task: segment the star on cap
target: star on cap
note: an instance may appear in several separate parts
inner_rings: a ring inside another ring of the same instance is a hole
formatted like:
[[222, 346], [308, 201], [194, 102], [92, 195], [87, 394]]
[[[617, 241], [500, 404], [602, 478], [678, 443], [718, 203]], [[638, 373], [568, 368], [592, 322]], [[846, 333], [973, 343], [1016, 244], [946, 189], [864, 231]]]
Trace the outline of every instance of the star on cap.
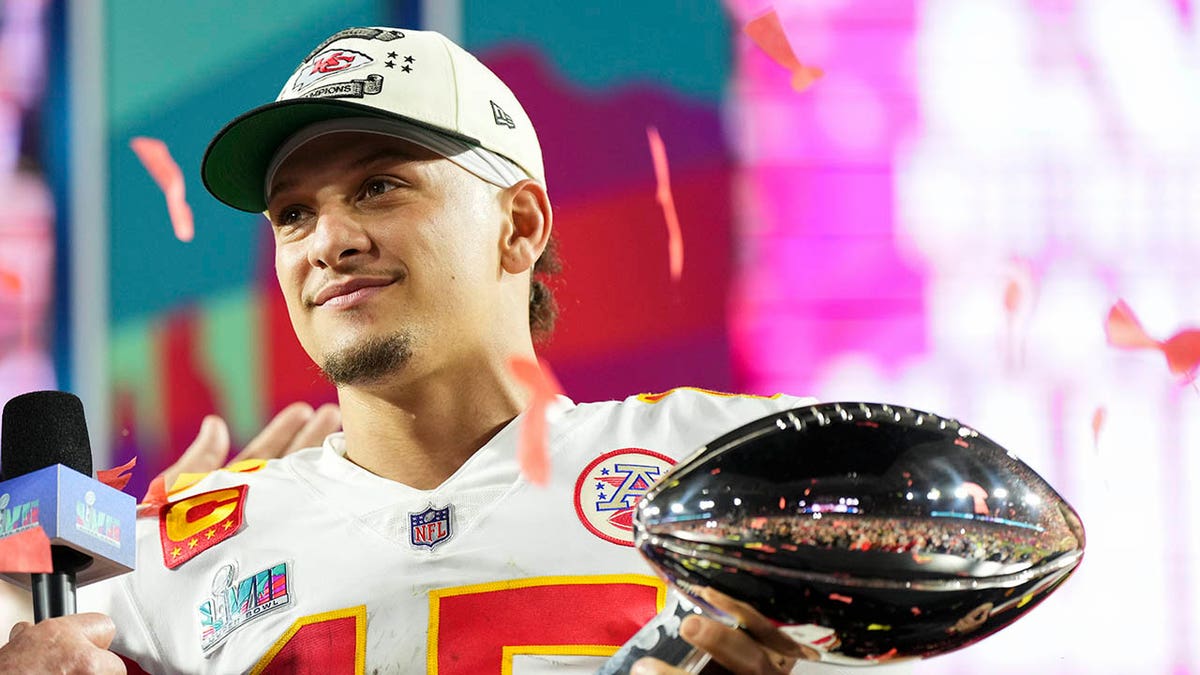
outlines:
[[402, 65], [402, 71], [406, 73], [410, 73], [412, 72], [412, 68], [408, 65], [404, 65], [403, 67]]
[[384, 63], [385, 67], [390, 68], [394, 68], [395, 64], [395, 62], [391, 60], [389, 60]]
[[414, 61], [414, 57], [410, 55], [406, 55], [405, 59], [404, 59], [406, 63], [413, 63]]
[[390, 52], [387, 54], [387, 58], [392, 59], [398, 58], [397, 57], [397, 53], [393, 51], [394, 52]]

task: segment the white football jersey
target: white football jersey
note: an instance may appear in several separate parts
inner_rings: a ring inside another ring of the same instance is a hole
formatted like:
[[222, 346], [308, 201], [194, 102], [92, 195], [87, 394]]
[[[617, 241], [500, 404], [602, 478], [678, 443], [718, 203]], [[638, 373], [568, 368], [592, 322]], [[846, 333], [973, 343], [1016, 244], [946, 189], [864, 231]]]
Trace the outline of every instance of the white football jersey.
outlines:
[[330, 436], [324, 445], [262, 464], [252, 472], [216, 471], [178, 494], [159, 513], [137, 519], [137, 572], [80, 590], [79, 611], [103, 611], [119, 626], [113, 649], [156, 675], [183, 673], [422, 673], [457, 675], [592, 672], [664, 604], [664, 587], [632, 546], [630, 519], [635, 501], [676, 461], [723, 434], [770, 413], [812, 403], [799, 398], [732, 396], [681, 388], [666, 394], [578, 405], [562, 396], [547, 410], [550, 484], [537, 487], [522, 477], [515, 454], [523, 416], [509, 423], [437, 489], [420, 490], [376, 476], [345, 459], [342, 434]]

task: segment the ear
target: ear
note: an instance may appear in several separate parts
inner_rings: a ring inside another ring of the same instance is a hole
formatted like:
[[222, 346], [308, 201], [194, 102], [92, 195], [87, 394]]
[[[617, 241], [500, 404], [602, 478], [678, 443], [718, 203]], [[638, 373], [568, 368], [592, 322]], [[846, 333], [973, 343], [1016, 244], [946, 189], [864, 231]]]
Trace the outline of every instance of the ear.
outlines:
[[504, 190], [503, 202], [509, 215], [510, 228], [506, 228], [501, 245], [501, 265], [505, 272], [515, 275], [531, 270], [548, 243], [552, 230], [553, 221], [551, 205], [545, 189], [539, 182], [526, 179]]

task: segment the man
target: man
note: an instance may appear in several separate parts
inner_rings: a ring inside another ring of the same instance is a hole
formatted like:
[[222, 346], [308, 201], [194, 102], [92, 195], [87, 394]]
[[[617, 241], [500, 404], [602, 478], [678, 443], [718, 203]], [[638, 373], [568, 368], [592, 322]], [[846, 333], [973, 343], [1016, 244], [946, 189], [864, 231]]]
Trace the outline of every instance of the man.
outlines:
[[[276, 102], [250, 111], [223, 128], [209, 146], [201, 172], [216, 198], [242, 211], [267, 213], [274, 233], [277, 276], [300, 344], [338, 388], [343, 433], [275, 462], [251, 462], [186, 485], [138, 522], [138, 571], [99, 588], [79, 604], [112, 616], [118, 628], [112, 649], [154, 673], [216, 672], [520, 673], [573, 667], [589, 673], [661, 607], [664, 588], [630, 546], [629, 519], [634, 501], [674, 462], [709, 440], [764, 415], [803, 404], [801, 399], [730, 396], [689, 389], [613, 402], [578, 405], [561, 396], [546, 411], [551, 466], [548, 486], [533, 486], [520, 474], [515, 447], [530, 396], [509, 371], [510, 358], [534, 359], [533, 334], [550, 326], [547, 295], [533, 276], [551, 244], [553, 219], [537, 137], [524, 109], [504, 84], [472, 56], [437, 33], [386, 28], [341, 30], [313, 49], [287, 81]], [[744, 621], [743, 631], [698, 618], [684, 622], [683, 635], [734, 672], [784, 672], [803, 652], [761, 616], [715, 598]], [[677, 672], [660, 663], [640, 663], [635, 672]]]

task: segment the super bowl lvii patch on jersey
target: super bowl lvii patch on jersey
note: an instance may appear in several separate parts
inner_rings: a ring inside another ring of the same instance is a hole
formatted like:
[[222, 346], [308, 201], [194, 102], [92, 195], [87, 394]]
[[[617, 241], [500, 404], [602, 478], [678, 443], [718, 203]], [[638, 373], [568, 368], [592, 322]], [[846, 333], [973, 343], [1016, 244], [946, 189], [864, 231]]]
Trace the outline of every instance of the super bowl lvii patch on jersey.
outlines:
[[237, 580], [237, 565], [228, 564], [219, 568], [213, 579], [210, 597], [199, 604], [198, 609], [201, 632], [201, 645], [203, 653], [208, 656], [234, 631], [249, 621], [286, 606], [291, 602], [289, 566], [285, 561], [254, 572]]

